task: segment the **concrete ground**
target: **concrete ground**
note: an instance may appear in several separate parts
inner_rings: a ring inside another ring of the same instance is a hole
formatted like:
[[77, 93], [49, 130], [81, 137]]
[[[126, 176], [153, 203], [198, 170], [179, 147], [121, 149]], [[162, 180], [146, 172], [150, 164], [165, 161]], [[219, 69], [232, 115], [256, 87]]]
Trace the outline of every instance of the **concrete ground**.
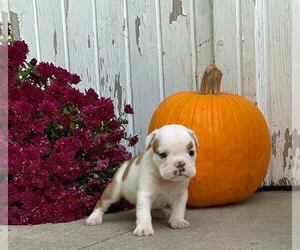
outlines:
[[292, 248], [292, 193], [285, 191], [277, 191], [275, 192], [262, 192], [256, 193], [245, 202], [233, 205], [200, 209], [188, 209], [186, 217], [192, 224], [192, 228], [185, 230], [176, 230], [169, 228], [165, 220], [154, 220], [153, 225], [155, 232], [154, 236], [145, 238], [139, 238], [132, 236], [135, 220], [134, 211], [123, 212], [105, 215], [103, 225], [91, 227], [84, 226], [84, 220], [69, 223], [55, 224], [48, 224], [33, 226], [9, 226], [9, 249], [32, 249], [36, 250], [61, 249], [87, 249], [91, 250], [102, 249], [171, 249], [192, 249], [211, 250], [228, 249], [232, 250], [239, 249], [263, 249], [280, 250]]

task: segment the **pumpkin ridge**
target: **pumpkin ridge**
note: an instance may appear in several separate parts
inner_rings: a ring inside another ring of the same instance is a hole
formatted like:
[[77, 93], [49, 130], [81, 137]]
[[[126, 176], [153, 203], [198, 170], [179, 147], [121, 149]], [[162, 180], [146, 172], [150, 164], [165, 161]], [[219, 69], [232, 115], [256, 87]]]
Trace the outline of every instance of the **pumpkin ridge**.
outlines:
[[[210, 116], [209, 117], [210, 109], [208, 108], [206, 108], [205, 117], [205, 123], [207, 127], [207, 124], [209, 124]], [[214, 186], [213, 181], [210, 186], [210, 204], [212, 204], [213, 196], [213, 191], [214, 189], [213, 184]], [[211, 95], [207, 95], [209, 99], [210, 97], [211, 99]], [[211, 139], [210, 137], [209, 139]], [[211, 151], [210, 153], [212, 153]]]
[[[223, 130], [221, 129], [223, 129], [221, 125], [224, 124], [223, 118], [224, 119], [220, 114], [222, 109], [222, 107], [226, 106], [226, 102], [225, 97], [224, 99], [222, 95], [222, 97], [217, 99], [218, 101], [218, 107], [217, 112], [218, 110], [217, 117], [218, 117], [217, 122], [216, 128], [221, 131]], [[214, 197], [214, 204], [217, 204], [216, 199], [216, 194]], [[215, 180], [217, 179], [215, 178], [214, 178]]]
[[[191, 114], [191, 120], [190, 118], [191, 124], [190, 128], [193, 129], [195, 133], [197, 134], [195, 130], [194, 129], [195, 117], [196, 117], [195, 114], [197, 110], [198, 106], [199, 108], [199, 103], [203, 102], [202, 101], [202, 98], [199, 98], [196, 94], [193, 99], [195, 100], [193, 100], [194, 108], [192, 113], [191, 111], [192, 116]], [[189, 199], [193, 200], [195, 198], [191, 197], [194, 195], [190, 192], [189, 193], [189, 197], [190, 195]], [[189, 189], [190, 191], [190, 187], [193, 181], [193, 177], [189, 185]], [[197, 158], [196, 160], [196, 168], [197, 166]], [[199, 143], [201, 147], [201, 142], [199, 142]], [[198, 155], [197, 156], [198, 158]]]
[[194, 107], [192, 113], [191, 111], [191, 115], [190, 120], [192, 121], [191, 126], [192, 129], [193, 127], [193, 123], [194, 119], [193, 119], [195, 116], [196, 111], [198, 107], [199, 102], [202, 102], [202, 98], [197, 98], [199, 97], [195, 95], [193, 99], [193, 101]]
[[[258, 130], [259, 132], [257, 124], [258, 123], [258, 119], [257, 118], [252, 116], [252, 112], [250, 111], [248, 107], [245, 108], [247, 109], [249, 114], [250, 114], [251, 119], [255, 121], [254, 123], [255, 125], [255, 129], [256, 135]], [[255, 166], [256, 172], [257, 170], [257, 166]], [[261, 180], [260, 182], [260, 186], [261, 184], [263, 180]], [[265, 177], [266, 172], [264, 175]], [[261, 159], [261, 154], [260, 157]], [[266, 170], [268, 169], [267, 167]]]
[[[212, 151], [213, 155], [213, 177], [212, 188], [213, 186], [212, 193], [212, 205], [215, 205], [215, 197], [216, 181], [215, 176], [216, 178], [216, 159], [214, 151], [213, 153]], [[210, 96], [210, 103], [211, 109], [210, 107], [211, 113], [211, 124], [215, 124], [214, 122], [215, 108], [214, 104], [214, 100], [213, 96]], [[216, 142], [216, 137], [215, 133], [212, 133], [212, 141], [213, 147], [211, 148], [215, 148]]]
[[[234, 126], [236, 131], [235, 136], [236, 134], [236, 142], [238, 153], [235, 154], [237, 159], [236, 162], [238, 165], [241, 164], [240, 153], [239, 147], [239, 143], [240, 141], [238, 128], [237, 123], [238, 122], [237, 119], [235, 111], [236, 111], [233, 106], [232, 103], [230, 96], [231, 95], [224, 95], [224, 99], [226, 100], [228, 105], [230, 108], [232, 116], [234, 120], [234, 122], [232, 123]], [[234, 187], [235, 187], [234, 192], [235, 192], [239, 189], [235, 186], [239, 184], [236, 181]]]
[[[170, 111], [169, 116], [166, 116], [167, 118], [162, 117], [160, 118], [164, 118], [164, 120], [166, 120], [169, 125], [170, 120], [172, 120], [172, 117], [177, 110], [178, 112], [178, 108], [183, 105], [183, 103], [187, 102], [188, 100], [185, 95], [181, 95], [180, 98], [181, 96], [181, 100], [176, 103], [176, 106], [172, 107], [172, 109]], [[158, 124], [160, 125], [160, 121]], [[176, 122], [171, 122], [174, 123]]]
[[[206, 107], [204, 114], [201, 116], [203, 116], [202, 119], [203, 123], [206, 124], [207, 124], [207, 109]], [[211, 190], [209, 185], [208, 190], [210, 191]], [[200, 174], [203, 174], [201, 173], [199, 174], [197, 175], [202, 176]], [[206, 167], [207, 166], [204, 166], [204, 170]], [[208, 164], [206, 163], [205, 163], [206, 165]], [[204, 171], [203, 169], [202, 171]]]
[[[191, 98], [187, 98], [185, 97], [184, 103], [183, 101], [181, 106], [180, 104], [180, 106], [184, 107], [179, 110], [177, 110], [178, 113], [177, 113], [175, 118], [174, 116], [174, 120], [176, 124], [179, 124], [182, 117], [183, 115], [184, 117], [186, 113], [187, 115], [187, 110], [184, 108], [191, 102]], [[173, 111], [177, 111], [176, 110], [174, 107]], [[173, 113], [174, 115], [174, 112]]]
[[[246, 117], [244, 111], [240, 106], [239, 103], [237, 103], [236, 99], [231, 96], [230, 98], [235, 104], [235, 105], [239, 111], [242, 115], [243, 117], [243, 121], [245, 125], [247, 132], [247, 141], [252, 141], [252, 138], [250, 138], [250, 130], [247, 122], [246, 121]], [[246, 176], [246, 184], [249, 178], [249, 172], [250, 166], [249, 161], [250, 163], [249, 157], [247, 157], [247, 161]], [[253, 152], [252, 151], [252, 144], [250, 143], [248, 143], [248, 152]], [[250, 112], [249, 112], [248, 108], [246, 108], [247, 110], [248, 116]], [[252, 154], [249, 153], [248, 155], [248, 156]]]
[[[251, 118], [251, 119], [255, 121], [254, 123], [255, 127], [255, 131], [257, 134], [257, 131], [261, 131], [261, 129], [258, 129], [258, 122], [261, 126], [263, 122], [267, 127], [268, 135], [267, 133], [268, 138], [263, 138], [265, 139], [264, 140], [268, 139], [269, 143], [270, 142], [270, 138], [268, 126], [263, 118], [263, 115], [259, 109], [255, 106], [259, 113], [259, 117], [254, 117], [252, 113], [249, 109], [250, 106], [249, 105], [245, 105], [247, 110], [248, 110], [249, 115]], [[267, 174], [268, 168], [267, 166], [264, 171], [264, 176], [260, 182], [260, 186], [263, 181], [266, 174]], [[258, 134], [258, 137], [260, 137], [260, 134]], [[269, 158], [270, 156], [271, 151], [269, 154]], [[260, 156], [261, 159], [262, 155], [262, 153]], [[269, 160], [270, 162], [270, 159]]]
[[199, 103], [201, 103], [203, 101], [201, 97], [200, 99], [196, 94], [193, 99], [193, 102], [192, 102], [194, 106], [193, 111], [190, 113], [191, 115], [189, 120], [191, 121], [190, 129], [194, 129], [194, 121], [195, 119], [193, 118], [197, 117], [195, 115], [197, 111], [198, 106], [199, 108]]

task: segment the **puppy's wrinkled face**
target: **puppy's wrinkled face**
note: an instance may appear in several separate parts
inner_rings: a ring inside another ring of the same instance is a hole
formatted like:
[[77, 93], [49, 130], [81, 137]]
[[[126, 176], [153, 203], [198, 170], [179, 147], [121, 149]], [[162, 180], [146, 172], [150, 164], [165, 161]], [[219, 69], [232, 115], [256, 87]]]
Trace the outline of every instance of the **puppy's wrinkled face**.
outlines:
[[153, 154], [153, 159], [158, 167], [159, 173], [162, 178], [167, 180], [174, 181], [181, 181], [186, 180], [194, 176], [196, 172], [195, 164], [196, 152], [198, 142], [194, 132], [181, 125], [167, 125], [153, 132], [147, 137], [148, 145], [146, 140], [146, 145], [148, 149], [152, 148]]

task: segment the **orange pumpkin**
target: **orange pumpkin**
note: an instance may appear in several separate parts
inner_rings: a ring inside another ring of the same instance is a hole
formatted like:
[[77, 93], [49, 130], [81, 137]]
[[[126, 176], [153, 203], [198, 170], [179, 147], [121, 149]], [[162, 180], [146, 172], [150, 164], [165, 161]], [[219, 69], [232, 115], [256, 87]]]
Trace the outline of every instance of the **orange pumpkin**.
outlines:
[[210, 65], [204, 73], [201, 85], [200, 92], [180, 92], [172, 95], [164, 100], [158, 107], [154, 113], [149, 128], [149, 132], [166, 124], [182, 124], [194, 130], [198, 138], [200, 145], [197, 154], [196, 164], [197, 172], [195, 177], [191, 180], [189, 188], [189, 197], [188, 204], [191, 206], [201, 207], [217, 205], [223, 205], [244, 200], [252, 194], [261, 184], [266, 174], [269, 164], [271, 148], [270, 138], [268, 128], [265, 120], [262, 114], [256, 106], [249, 101], [239, 95], [220, 92], [220, 88], [222, 73], [215, 65]]

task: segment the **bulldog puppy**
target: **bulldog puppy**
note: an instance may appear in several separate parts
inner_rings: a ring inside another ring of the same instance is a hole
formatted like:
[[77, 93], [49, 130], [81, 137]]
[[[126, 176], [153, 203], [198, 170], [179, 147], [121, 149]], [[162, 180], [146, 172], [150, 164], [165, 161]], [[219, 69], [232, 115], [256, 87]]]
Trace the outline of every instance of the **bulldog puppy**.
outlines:
[[195, 175], [196, 171], [195, 166], [196, 150], [198, 143], [196, 136], [193, 131], [181, 125], [166, 125], [154, 131], [147, 136], [146, 141], [146, 151], [141, 154], [122, 164], [114, 176], [112, 180], [97, 203], [92, 213], [86, 221], [86, 225], [94, 225], [101, 224], [103, 215], [111, 204], [115, 203], [122, 197], [136, 205], [136, 227], [133, 234], [137, 236], [144, 236], [153, 235], [154, 231], [152, 226], [151, 217], [151, 211], [160, 217], [166, 214], [164, 209], [168, 206], [171, 210], [169, 221], [170, 226], [175, 229], [180, 228], [187, 228], [192, 225], [184, 218], [188, 194], [187, 188], [191, 177]]

